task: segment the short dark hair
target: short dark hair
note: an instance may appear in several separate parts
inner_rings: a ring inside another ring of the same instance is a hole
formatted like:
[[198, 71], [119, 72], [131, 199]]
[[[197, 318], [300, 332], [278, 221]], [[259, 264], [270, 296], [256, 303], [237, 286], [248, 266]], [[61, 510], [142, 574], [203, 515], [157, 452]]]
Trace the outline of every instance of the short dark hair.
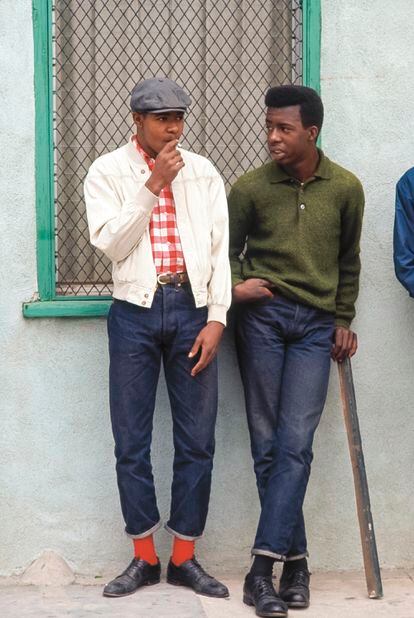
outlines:
[[300, 113], [303, 126], [306, 128], [313, 125], [318, 127], [319, 132], [322, 126], [324, 113], [322, 101], [318, 93], [313, 89], [308, 87], [296, 85], [283, 85], [270, 88], [265, 95], [265, 103], [266, 107], [281, 108], [298, 105], [300, 106]]

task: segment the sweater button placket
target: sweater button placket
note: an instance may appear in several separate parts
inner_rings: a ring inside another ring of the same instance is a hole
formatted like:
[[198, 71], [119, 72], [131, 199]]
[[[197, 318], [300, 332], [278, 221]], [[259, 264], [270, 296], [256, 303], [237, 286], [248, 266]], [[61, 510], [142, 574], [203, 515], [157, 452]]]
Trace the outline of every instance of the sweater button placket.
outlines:
[[306, 207], [304, 201], [304, 183], [300, 183], [300, 185], [298, 193], [298, 209], [302, 211], [304, 211]]

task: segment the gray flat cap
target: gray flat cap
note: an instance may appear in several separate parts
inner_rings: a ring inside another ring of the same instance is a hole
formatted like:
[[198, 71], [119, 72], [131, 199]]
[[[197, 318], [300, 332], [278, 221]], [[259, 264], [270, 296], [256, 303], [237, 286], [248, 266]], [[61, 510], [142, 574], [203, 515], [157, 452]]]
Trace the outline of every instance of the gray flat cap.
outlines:
[[158, 77], [145, 80], [137, 84], [132, 90], [130, 107], [132, 111], [141, 112], [156, 112], [179, 111], [185, 112], [187, 108], [191, 103], [191, 99], [179, 85], [167, 78]]

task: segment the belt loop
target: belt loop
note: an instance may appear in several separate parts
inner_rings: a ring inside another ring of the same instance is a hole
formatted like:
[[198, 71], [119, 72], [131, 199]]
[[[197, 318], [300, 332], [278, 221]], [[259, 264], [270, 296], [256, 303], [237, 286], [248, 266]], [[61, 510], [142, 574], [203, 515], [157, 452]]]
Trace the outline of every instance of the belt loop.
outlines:
[[182, 283], [180, 282], [180, 278], [178, 274], [174, 275], [174, 288], [176, 292], [177, 292], [180, 287], [181, 287]]

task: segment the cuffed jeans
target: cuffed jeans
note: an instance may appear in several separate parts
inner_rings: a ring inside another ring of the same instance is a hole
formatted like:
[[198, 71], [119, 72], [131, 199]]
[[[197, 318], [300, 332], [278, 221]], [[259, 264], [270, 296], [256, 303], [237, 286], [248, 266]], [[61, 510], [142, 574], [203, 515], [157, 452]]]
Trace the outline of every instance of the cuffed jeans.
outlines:
[[252, 554], [268, 555], [279, 560], [293, 560], [307, 555], [307, 544], [302, 507], [310, 472], [313, 439], [326, 399], [330, 367], [330, 356], [334, 326], [334, 315], [276, 296], [261, 303], [241, 304], [237, 313], [236, 338], [239, 362], [244, 389], [252, 452], [261, 506], [261, 512]]
[[126, 526], [126, 533], [133, 538], [146, 537], [160, 526], [160, 515], [157, 507], [150, 455], [156, 391], [162, 359], [173, 418], [174, 460], [170, 517], [166, 527], [170, 532], [184, 539], [199, 538], [204, 529], [208, 508], [215, 441], [214, 434], [217, 409], [217, 364], [215, 359], [202, 371], [194, 377], [189, 374], [197, 360], [187, 358], [195, 339], [207, 321], [207, 307], [196, 308], [190, 286], [186, 283], [180, 287], [165, 285], [157, 290], [151, 308], [145, 308], [114, 299], [108, 318], [110, 362], [110, 399], [111, 419], [115, 445], [116, 467], [121, 506]]

